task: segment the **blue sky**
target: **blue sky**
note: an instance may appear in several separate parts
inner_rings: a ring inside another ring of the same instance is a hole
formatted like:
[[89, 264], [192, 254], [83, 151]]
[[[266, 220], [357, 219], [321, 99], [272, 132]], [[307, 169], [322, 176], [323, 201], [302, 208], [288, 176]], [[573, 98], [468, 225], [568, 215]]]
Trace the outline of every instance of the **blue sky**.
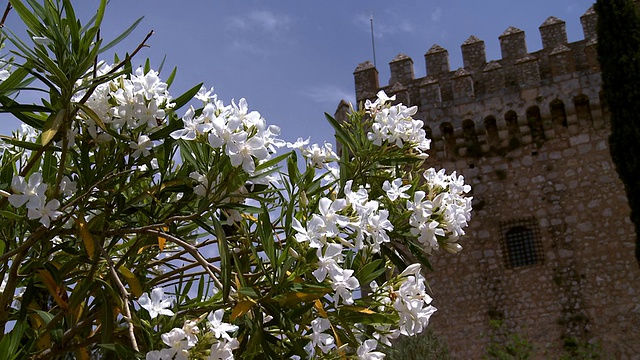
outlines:
[[[575, 41], [583, 38], [579, 17], [591, 6], [593, 0], [545, 0], [527, 1], [517, 0], [383, 1], [327, 0], [315, 1], [293, 0], [227, 0], [185, 0], [181, 2], [165, 0], [110, 0], [102, 32], [104, 39], [113, 38], [140, 17], [145, 17], [134, 33], [114, 51], [122, 54], [132, 51], [151, 29], [156, 33], [148, 42], [150, 46], [139, 53], [137, 60], [141, 64], [148, 56], [156, 68], [166, 54], [164, 78], [174, 66], [178, 66], [178, 76], [170, 91], [175, 97], [201, 81], [214, 90], [225, 103], [245, 96], [252, 110], [260, 111], [269, 123], [282, 127], [282, 137], [287, 140], [311, 136], [311, 142], [333, 141], [333, 132], [324, 119], [324, 112], [333, 113], [341, 99], [354, 100], [353, 71], [360, 62], [373, 60], [369, 17], [374, 17], [376, 56], [381, 85], [387, 85], [389, 77], [388, 62], [401, 52], [413, 57], [416, 77], [425, 76], [424, 53], [435, 43], [449, 50], [451, 70], [462, 66], [460, 45], [472, 34], [485, 41], [488, 60], [500, 58], [498, 36], [511, 25], [526, 31], [528, 51], [533, 52], [542, 48], [538, 28], [548, 16], [555, 16], [566, 21], [569, 41]], [[74, 1], [78, 15], [88, 20], [95, 8], [97, 0]], [[19, 124], [4, 115], [0, 120], [0, 133], [7, 134]], [[11, 13], [7, 22], [9, 28], [16, 28], [17, 14]]]

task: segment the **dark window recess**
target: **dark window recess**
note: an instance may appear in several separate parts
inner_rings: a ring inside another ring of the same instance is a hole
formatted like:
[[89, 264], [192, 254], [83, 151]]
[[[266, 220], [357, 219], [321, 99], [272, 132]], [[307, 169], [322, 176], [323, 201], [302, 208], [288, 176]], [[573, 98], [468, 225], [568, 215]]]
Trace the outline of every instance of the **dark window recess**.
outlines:
[[518, 220], [501, 223], [502, 241], [502, 245], [503, 253], [507, 268], [512, 268], [543, 263], [543, 251], [538, 228], [537, 222], [532, 218]]

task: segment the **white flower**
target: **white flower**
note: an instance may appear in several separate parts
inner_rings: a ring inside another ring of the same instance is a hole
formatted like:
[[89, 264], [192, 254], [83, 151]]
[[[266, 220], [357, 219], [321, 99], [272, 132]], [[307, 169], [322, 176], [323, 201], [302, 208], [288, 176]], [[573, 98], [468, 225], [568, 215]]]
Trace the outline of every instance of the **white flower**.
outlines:
[[186, 320], [183, 325], [182, 329], [184, 332], [189, 346], [195, 346], [197, 343], [197, 336], [199, 333], [199, 329], [197, 326], [197, 322], [192, 320]]
[[287, 148], [292, 148], [302, 150], [303, 147], [308, 145], [310, 141], [310, 137], [305, 140], [303, 138], [299, 137], [294, 143], [287, 142], [286, 144]]
[[207, 316], [209, 329], [213, 333], [216, 338], [222, 338], [230, 341], [232, 339], [228, 332], [233, 332], [238, 330], [238, 326], [229, 324], [222, 321], [224, 313], [224, 309], [219, 309], [214, 312], [212, 312]]
[[339, 270], [329, 274], [332, 281], [332, 287], [335, 292], [334, 301], [337, 306], [340, 299], [342, 297], [342, 302], [347, 305], [350, 305], [354, 303], [354, 300], [351, 291], [356, 289], [360, 286], [359, 282], [357, 278], [353, 276], [354, 270], [350, 269]]
[[34, 36], [31, 37], [35, 44], [47, 46], [53, 44], [53, 41], [50, 39], [46, 37]]
[[318, 216], [315, 213], [307, 224], [306, 228], [295, 218], [292, 219], [292, 228], [298, 232], [295, 237], [298, 242], [310, 242], [310, 247], [317, 248], [321, 248], [324, 244], [326, 242], [324, 229], [325, 225], [324, 221]]
[[411, 185], [402, 185], [402, 179], [398, 178], [391, 183], [389, 181], [385, 181], [382, 188], [386, 193], [388, 198], [392, 201], [394, 201], [399, 198], [404, 199], [410, 198], [405, 192], [410, 189]]
[[160, 315], [172, 316], [174, 315], [173, 311], [169, 310], [173, 302], [173, 298], [165, 299], [164, 297], [164, 293], [162, 288], [154, 288], [151, 292], [151, 298], [147, 293], [143, 293], [138, 301], [141, 307], [147, 310], [149, 314], [152, 319]]
[[195, 139], [198, 133], [198, 127], [202, 121], [200, 117], [194, 119], [195, 111], [192, 105], [186, 112], [182, 119], [183, 121], [183, 129], [179, 129], [174, 131], [169, 135], [175, 140], [181, 139], [190, 141]]
[[69, 177], [65, 175], [62, 179], [60, 185], [60, 190], [64, 195], [68, 197], [73, 195], [77, 190], [77, 184], [75, 181], [71, 181]]
[[204, 102], [207, 103], [212, 99], [214, 99], [217, 97], [214, 93], [213, 95], [214, 87], [211, 87], [208, 91], [204, 85], [202, 85], [195, 97], [195, 98]]
[[0, 70], [0, 82], [5, 81], [11, 75], [10, 72], [4, 69], [2, 70]]
[[132, 157], [137, 158], [142, 154], [142, 156], [147, 156], [150, 154], [150, 150], [154, 147], [153, 141], [146, 135], [141, 134], [138, 138], [137, 143], [132, 141], [130, 143], [130, 148], [134, 150]]
[[358, 359], [363, 360], [377, 360], [384, 359], [385, 354], [381, 352], [374, 351], [377, 346], [377, 341], [373, 339], [368, 339], [362, 343], [362, 345], [358, 347], [357, 352]]
[[15, 176], [13, 177], [11, 186], [12, 190], [21, 194], [13, 194], [9, 196], [9, 202], [15, 207], [20, 207], [25, 204], [28, 209], [31, 209], [42, 205], [46, 199], [45, 192], [48, 184], [42, 183], [42, 174], [39, 172], [35, 172], [30, 177], [27, 184], [22, 176]]
[[239, 347], [239, 343], [235, 337], [229, 340], [223, 338], [211, 346], [210, 350], [210, 354], [207, 358], [207, 360], [233, 360], [234, 358], [232, 351]]
[[205, 196], [208, 188], [209, 184], [207, 177], [197, 172], [191, 172], [189, 175], [190, 178], [195, 180], [199, 183], [194, 188], [194, 193], [197, 195], [201, 196]]
[[314, 352], [315, 347], [319, 347], [323, 353], [327, 353], [336, 346], [335, 339], [330, 335], [323, 332], [330, 328], [330, 323], [328, 319], [322, 318], [316, 318], [311, 322], [312, 330], [313, 331], [309, 336], [311, 340], [310, 347], [307, 351], [312, 357]]
[[57, 210], [61, 204], [57, 199], [53, 199], [48, 202], [43, 206], [40, 204], [33, 208], [29, 208], [27, 214], [30, 219], [40, 219], [40, 223], [49, 229], [51, 220], [55, 221], [63, 213]]
[[188, 349], [192, 347], [186, 339], [187, 337], [183, 329], [175, 328], [169, 332], [161, 335], [163, 342], [171, 348], [167, 349], [163, 349], [159, 351], [151, 351], [146, 354], [146, 360], [168, 360], [172, 359], [179, 360], [189, 360], [189, 353]]
[[319, 282], [323, 282], [328, 273], [334, 273], [341, 270], [341, 267], [337, 264], [343, 261], [342, 256], [342, 246], [343, 245], [339, 244], [332, 243], [327, 245], [324, 254], [322, 253], [322, 249], [318, 248], [317, 250], [318, 262], [318, 268], [312, 272], [313, 274]]

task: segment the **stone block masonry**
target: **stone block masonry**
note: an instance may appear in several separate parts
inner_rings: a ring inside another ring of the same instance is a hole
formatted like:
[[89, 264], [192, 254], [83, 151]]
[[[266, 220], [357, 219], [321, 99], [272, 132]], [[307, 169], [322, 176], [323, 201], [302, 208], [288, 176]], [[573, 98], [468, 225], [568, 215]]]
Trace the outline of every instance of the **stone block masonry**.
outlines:
[[487, 61], [483, 41], [472, 35], [461, 45], [464, 68], [450, 70], [447, 50], [435, 44], [425, 53], [426, 77], [414, 79], [413, 60], [402, 53], [391, 61], [391, 80], [387, 86], [379, 86], [377, 69], [370, 63], [360, 64], [354, 73], [357, 102], [372, 98], [381, 89], [408, 105], [420, 107], [415, 118], [424, 119], [426, 132], [433, 140], [428, 166], [460, 172], [473, 187], [474, 210], [462, 253], [455, 255], [441, 253], [433, 256], [434, 273], [427, 274], [438, 311], [432, 318], [432, 328], [448, 345], [454, 359], [480, 359], [496, 329], [489, 324], [497, 319], [502, 325], [501, 332], [517, 334], [534, 346], [534, 359], [558, 359], [570, 340], [601, 345], [605, 358], [640, 359], [640, 271], [633, 254], [635, 236], [623, 187], [615, 171], [608, 150], [608, 109], [603, 100], [596, 50], [596, 14], [591, 7], [580, 19], [584, 29], [584, 40], [568, 43], [564, 21], [551, 16], [540, 26], [543, 48], [531, 53], [527, 51], [524, 32], [512, 26], [499, 36], [502, 59]]

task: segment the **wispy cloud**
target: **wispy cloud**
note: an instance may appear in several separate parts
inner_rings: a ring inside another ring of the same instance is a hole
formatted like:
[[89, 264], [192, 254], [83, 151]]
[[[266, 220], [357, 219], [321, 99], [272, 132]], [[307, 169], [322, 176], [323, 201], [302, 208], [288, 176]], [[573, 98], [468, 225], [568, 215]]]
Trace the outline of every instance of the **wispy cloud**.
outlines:
[[[393, 13], [388, 13], [378, 18], [374, 18], [374, 35], [377, 37], [383, 37], [395, 35], [401, 33], [413, 33], [415, 30], [415, 26], [405, 18], [403, 18]], [[368, 32], [370, 31], [371, 21], [371, 15], [361, 13], [357, 15], [354, 20], [355, 24], [361, 29]]]
[[244, 16], [234, 16], [229, 19], [232, 28], [244, 30], [253, 30], [271, 32], [284, 31], [288, 29], [292, 22], [291, 18], [285, 14], [277, 14], [267, 10], [255, 10]]
[[337, 107], [340, 101], [343, 99], [351, 103], [355, 103], [355, 99], [353, 91], [342, 88], [335, 85], [326, 84], [307, 88], [302, 92], [304, 96], [320, 104], [324, 104]]
[[431, 20], [434, 22], [438, 22], [441, 20], [442, 14], [442, 10], [440, 7], [436, 7], [431, 14]]
[[266, 56], [272, 53], [271, 52], [268, 47], [262, 46], [258, 44], [243, 40], [234, 40], [230, 45], [232, 51], [236, 51], [241, 53], [258, 56]]

